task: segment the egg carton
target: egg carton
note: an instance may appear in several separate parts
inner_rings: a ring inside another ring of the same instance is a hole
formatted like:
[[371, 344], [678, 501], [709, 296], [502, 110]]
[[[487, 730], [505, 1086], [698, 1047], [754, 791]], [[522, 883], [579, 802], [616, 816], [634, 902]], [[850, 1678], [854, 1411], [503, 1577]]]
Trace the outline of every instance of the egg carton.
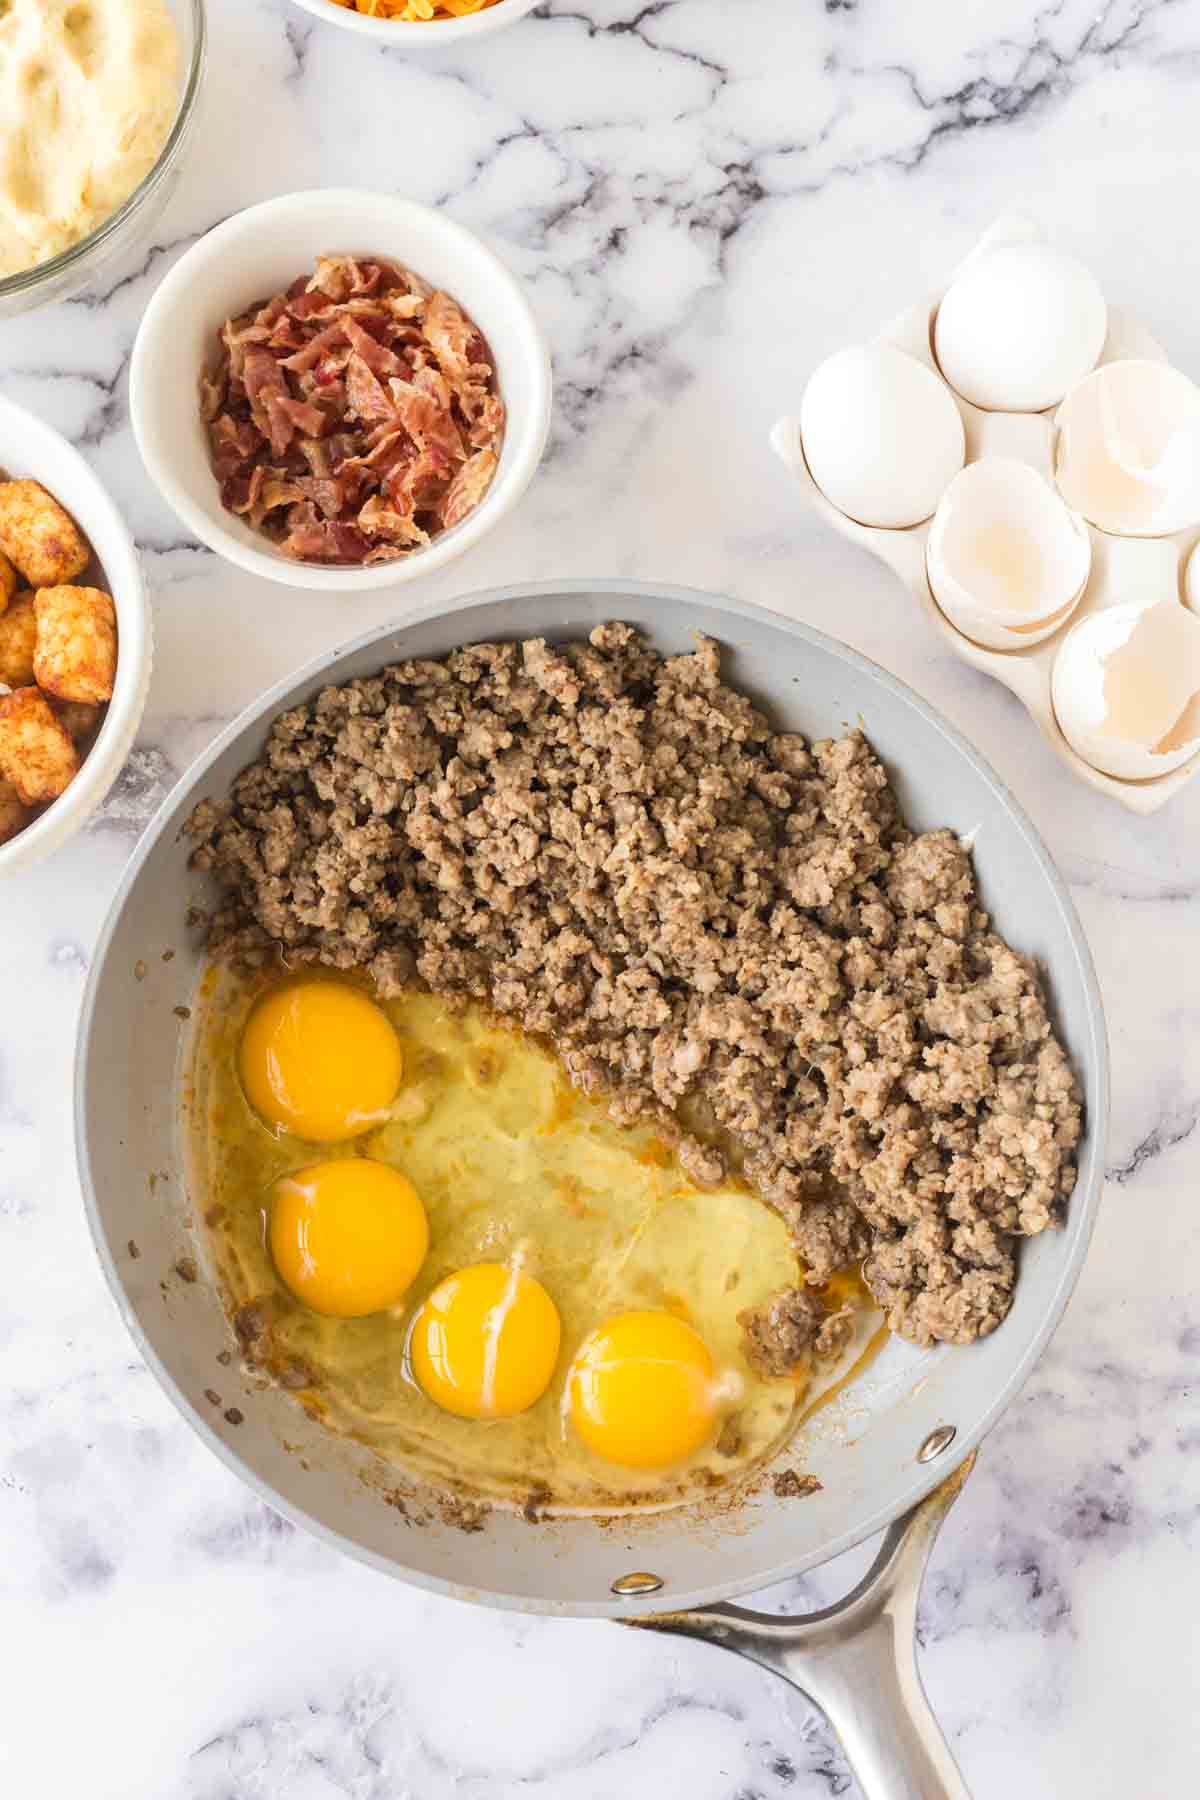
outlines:
[[[1076, 753], [1059, 728], [1052, 699], [1052, 669], [1064, 637], [1084, 618], [1136, 597], [1175, 598], [1187, 606], [1184, 576], [1189, 555], [1200, 536], [1200, 523], [1163, 537], [1121, 537], [1086, 524], [1091, 541], [1091, 571], [1081, 599], [1056, 629], [1027, 648], [985, 649], [961, 632], [939, 608], [928, 581], [926, 551], [933, 518], [911, 527], [890, 529], [861, 525], [834, 506], [816, 484], [805, 460], [798, 418], [784, 418], [771, 431], [772, 447], [798, 482], [810, 506], [846, 539], [867, 549], [892, 569], [913, 595], [944, 642], [963, 661], [1004, 683], [1022, 702], [1049, 745], [1078, 779], [1143, 816], [1157, 811], [1200, 770], [1200, 753], [1171, 771], [1140, 780], [1122, 779], [1097, 770]], [[1015, 458], [1031, 466], [1054, 487], [1055, 409], [1039, 413], [987, 412], [966, 401], [945, 382], [932, 353], [932, 324], [947, 286], [893, 320], [874, 341], [895, 347], [922, 363], [948, 389], [963, 420], [966, 444], [965, 467], [985, 456]], [[1109, 306], [1107, 335], [1097, 365], [1127, 359], [1168, 362], [1162, 348], [1129, 310]], [[1044, 235], [1034, 222], [1014, 216], [1000, 219], [981, 239], [966, 262], [1000, 246], [1043, 241]]]

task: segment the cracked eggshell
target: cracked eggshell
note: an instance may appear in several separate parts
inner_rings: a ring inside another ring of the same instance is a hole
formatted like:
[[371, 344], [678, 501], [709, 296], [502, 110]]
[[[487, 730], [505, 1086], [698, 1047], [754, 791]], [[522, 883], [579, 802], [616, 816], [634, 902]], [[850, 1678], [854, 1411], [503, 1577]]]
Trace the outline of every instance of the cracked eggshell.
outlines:
[[1129, 359], [1103, 365], [1068, 393], [1056, 415], [1055, 476], [1063, 500], [1099, 528], [1112, 534], [1136, 537], [1165, 536], [1200, 520], [1200, 388], [1168, 364]]
[[827, 358], [810, 377], [801, 403], [800, 428], [805, 458], [814, 481], [834, 507], [862, 525], [884, 528], [907, 528], [930, 518], [948, 482], [964, 466], [965, 436], [961, 415], [947, 388], [928, 367], [890, 345], [878, 343], [842, 350]]
[[1053, 706], [1061, 730], [1077, 754], [1094, 768], [1117, 778], [1138, 781], [1151, 779], [1181, 766], [1200, 750], [1200, 621], [1173, 598], [1147, 605], [1122, 604], [1091, 615], [1074, 626], [1058, 652], [1052, 675]]
[[1184, 592], [1185, 602], [1192, 612], [1200, 617], [1200, 539], [1189, 552], [1185, 568], [1184, 579]]
[[1031, 466], [1014, 458], [990, 457], [969, 464], [951, 482], [937, 508], [926, 548], [926, 568], [931, 591], [939, 608], [960, 632], [986, 648], [1017, 651], [1038, 643], [1058, 629], [1071, 614], [1086, 588], [1091, 566], [1091, 541], [1085, 523], [1065, 506], [1048, 481]]
[[949, 287], [938, 308], [933, 333], [935, 355], [946, 380], [967, 401], [989, 411], [1040, 412], [1056, 405], [1074, 384], [1095, 367], [1107, 333], [1107, 306], [1098, 284], [1088, 270], [1075, 259], [1044, 244], [1030, 242], [998, 246], [970, 260]]

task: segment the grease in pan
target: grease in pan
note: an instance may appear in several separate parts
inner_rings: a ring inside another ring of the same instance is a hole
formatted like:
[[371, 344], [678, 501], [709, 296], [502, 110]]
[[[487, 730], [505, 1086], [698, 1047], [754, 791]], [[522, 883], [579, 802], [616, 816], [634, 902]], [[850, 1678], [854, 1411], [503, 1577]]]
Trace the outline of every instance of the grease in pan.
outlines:
[[[323, 1155], [333, 1212], [314, 1219], [311, 1201], [322, 1151], [267, 1125], [246, 1097], [237, 1058], [247, 1021], [278, 978], [213, 968], [197, 1001], [190, 1124], [193, 1195], [212, 1222], [205, 1237], [210, 1260], [248, 1360], [289, 1387], [333, 1429], [353, 1435], [404, 1468], [493, 1499], [522, 1501], [535, 1490], [550, 1507], [604, 1511], [685, 1499], [754, 1469], [784, 1441], [812, 1385], [831, 1380], [869, 1334], [872, 1315], [862, 1290], [847, 1310], [842, 1286], [813, 1304], [840, 1323], [818, 1370], [811, 1333], [782, 1376], [763, 1373], [749, 1357], [741, 1317], [798, 1277], [797, 1257], [782, 1221], [736, 1179], [701, 1193], [653, 1125], [625, 1127], [610, 1119], [601, 1103], [574, 1094], [554, 1053], [473, 1007], [457, 1012], [435, 996], [410, 993], [384, 1003], [401, 1045], [406, 1075], [387, 1118]], [[591, 1373], [572, 1379], [574, 1362], [592, 1335], [634, 1314], [643, 1321]], [[389, 1181], [407, 1192], [380, 1198], [389, 1215], [362, 1231], [363, 1211]], [[593, 1405], [582, 1387], [595, 1378], [601, 1387]], [[307, 1235], [297, 1233], [297, 1214], [308, 1207]], [[680, 1417], [679, 1396], [693, 1401], [690, 1418]]]

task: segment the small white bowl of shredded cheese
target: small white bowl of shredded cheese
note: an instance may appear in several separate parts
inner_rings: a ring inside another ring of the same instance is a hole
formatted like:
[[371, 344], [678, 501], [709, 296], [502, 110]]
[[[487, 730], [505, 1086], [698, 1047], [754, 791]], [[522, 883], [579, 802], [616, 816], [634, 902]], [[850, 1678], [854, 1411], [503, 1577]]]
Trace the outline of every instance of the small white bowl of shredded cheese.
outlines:
[[157, 218], [170, 193], [193, 117], [205, 60], [205, 0], [0, 0], [0, 318], [60, 298], [89, 284], [102, 262], [130, 246]]
[[516, 22], [532, 11], [541, 0], [294, 0], [315, 18], [381, 44], [401, 49], [421, 51], [457, 46]]

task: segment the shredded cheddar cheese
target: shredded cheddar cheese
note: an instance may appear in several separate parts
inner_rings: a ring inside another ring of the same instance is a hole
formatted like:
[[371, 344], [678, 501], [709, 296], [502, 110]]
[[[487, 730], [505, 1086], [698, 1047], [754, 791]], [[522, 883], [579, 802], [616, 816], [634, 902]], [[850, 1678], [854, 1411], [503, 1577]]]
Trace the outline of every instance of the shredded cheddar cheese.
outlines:
[[333, 3], [372, 17], [389, 19], [405, 22], [426, 22], [445, 17], [461, 17], [479, 12], [492, 5], [497, 4], [499, 0], [333, 0]]

